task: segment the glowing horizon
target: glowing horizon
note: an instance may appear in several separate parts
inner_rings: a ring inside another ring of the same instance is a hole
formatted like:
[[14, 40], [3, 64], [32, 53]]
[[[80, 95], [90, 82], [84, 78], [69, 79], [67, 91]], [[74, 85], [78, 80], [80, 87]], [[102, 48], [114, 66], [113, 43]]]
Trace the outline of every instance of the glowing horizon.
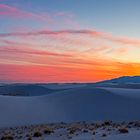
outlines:
[[[136, 6], [140, 3], [138, 0], [133, 1], [128, 0], [127, 3], [120, 0], [113, 3], [109, 0], [106, 1], [106, 3], [95, 0], [87, 2], [80, 2], [80, 0], [68, 2], [64, 0], [60, 2], [55, 1], [56, 5], [49, 0], [40, 0], [39, 2], [35, 2], [32, 0], [30, 2], [26, 2], [23, 0], [0, 0], [0, 19], [1, 23], [0, 38], [0, 82], [33, 82], [38, 83], [49, 82], [53, 83], [58, 82], [95, 82], [122, 76], [131, 76], [140, 75], [140, 50], [139, 27], [136, 23], [138, 20], [138, 13], [139, 7]], [[108, 22], [104, 18], [104, 17], [108, 17]], [[129, 9], [134, 7], [133, 12]], [[76, 7], [72, 7], [74, 3]], [[100, 6], [104, 4], [104, 8]], [[117, 21], [118, 26], [115, 25]], [[104, 19], [104, 22], [101, 21]]]

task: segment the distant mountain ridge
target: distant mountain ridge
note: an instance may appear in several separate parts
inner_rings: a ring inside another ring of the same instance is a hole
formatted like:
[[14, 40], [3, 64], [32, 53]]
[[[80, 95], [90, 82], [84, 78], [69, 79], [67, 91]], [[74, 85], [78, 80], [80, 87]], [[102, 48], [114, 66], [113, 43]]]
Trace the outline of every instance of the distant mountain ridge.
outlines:
[[97, 82], [97, 84], [106, 84], [110, 83], [115, 84], [134, 84], [132, 83], [140, 84], [140, 76], [121, 76], [123, 77], [115, 78], [110, 80], [100, 81], [102, 82]]

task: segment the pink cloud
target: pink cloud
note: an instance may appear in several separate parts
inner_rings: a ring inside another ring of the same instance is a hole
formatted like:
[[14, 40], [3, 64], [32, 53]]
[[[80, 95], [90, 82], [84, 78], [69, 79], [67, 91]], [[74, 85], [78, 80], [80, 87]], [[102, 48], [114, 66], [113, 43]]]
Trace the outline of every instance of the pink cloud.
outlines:
[[115, 54], [120, 55], [125, 54], [129, 51], [127, 50], [129, 49], [123, 47], [115, 49]]
[[118, 37], [107, 33], [101, 32], [99, 32], [95, 30], [60, 30], [56, 31], [46, 30], [41, 30], [43, 31], [29, 32], [16, 32], [6, 33], [2, 33], [1, 32], [0, 37], [4, 37], [17, 36], [17, 37], [20, 36], [33, 36], [48, 35], [74, 35], [78, 34], [76, 35], [87, 35], [91, 37], [98, 38], [110, 41], [115, 43], [119, 43], [125, 45], [133, 45], [140, 46], [140, 41], [139, 39], [135, 39], [126, 37]]
[[66, 12], [62, 11], [61, 12], [57, 12], [57, 13], [53, 15], [57, 17], [58, 16], [67, 17], [72, 18], [74, 15], [71, 13]]
[[18, 54], [16, 53], [23, 54], [28, 54], [37, 55], [52, 56], [57, 56], [62, 57], [60, 56], [65, 57], [71, 57], [71, 55], [69, 54], [64, 54], [52, 52], [46, 51], [37, 50], [25, 47], [20, 48], [16, 47], [8, 46], [10, 47], [4, 47], [6, 46], [2, 47], [1, 45], [0, 49], [0, 53], [13, 53]]
[[[37, 14], [34, 13], [29, 11], [22, 10], [16, 7], [11, 6], [3, 4], [0, 4], [0, 13], [1, 17], [6, 16], [14, 18], [23, 18], [34, 19], [40, 21], [42, 21], [46, 23], [57, 24], [55, 23], [61, 22], [66, 23], [67, 20], [68, 21], [70, 22], [66, 24], [72, 25], [71, 26], [76, 24], [76, 23], [73, 18], [74, 15], [72, 13], [66, 12], [61, 12], [51, 13], [51, 14], [48, 12]], [[60, 19], [60, 21], [57, 20]]]
[[35, 14], [31, 12], [26, 12], [28, 11], [21, 10], [15, 7], [9, 6], [4, 4], [0, 4], [0, 15], [2, 16], [6, 16], [18, 18], [28, 18], [37, 19], [43, 21], [51, 21], [52, 20], [50, 16], [46, 15], [44, 16]]
[[139, 39], [135, 39], [126, 37], [110, 37], [110, 41], [111, 39], [112, 41], [124, 44], [129, 45], [133, 45], [140, 46], [140, 40]]

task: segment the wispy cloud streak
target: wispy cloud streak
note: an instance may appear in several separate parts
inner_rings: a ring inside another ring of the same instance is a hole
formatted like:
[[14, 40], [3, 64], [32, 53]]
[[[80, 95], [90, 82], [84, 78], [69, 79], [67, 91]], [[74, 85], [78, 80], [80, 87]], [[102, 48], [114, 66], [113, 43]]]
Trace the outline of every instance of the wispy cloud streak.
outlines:
[[18, 37], [23, 36], [34, 36], [49, 35], [66, 35], [64, 34], [70, 35], [68, 34], [73, 35], [87, 35], [91, 37], [104, 39], [112, 42], [119, 43], [126, 45], [131, 45], [140, 46], [140, 41], [139, 39], [135, 39], [126, 37], [119, 37], [112, 35], [108, 33], [101, 32], [94, 30], [61, 30], [57, 31], [43, 30], [44, 31], [30, 32], [20, 32], [4, 33], [0, 33], [0, 37], [2, 38], [3, 37], [9, 37], [14, 36]]
[[48, 16], [43, 16], [35, 14], [31, 12], [29, 12], [22, 10], [18, 9], [18, 8], [3, 4], [0, 4], [0, 15], [2, 16], [6, 16], [18, 18], [31, 18], [39, 20], [48, 21], [49, 21], [52, 19]]
[[3, 53], [10, 53], [19, 54], [17, 53], [24, 54], [28, 54], [37, 55], [50, 56], [54, 56], [65, 57], [69, 57], [73, 56], [69, 54], [64, 54], [52, 52], [46, 51], [36, 50], [32, 48], [33, 49], [30, 49], [26, 47], [21, 48], [15, 47], [10, 47], [12, 46], [8, 47], [2, 47], [1, 45], [0, 50], [0, 54]]

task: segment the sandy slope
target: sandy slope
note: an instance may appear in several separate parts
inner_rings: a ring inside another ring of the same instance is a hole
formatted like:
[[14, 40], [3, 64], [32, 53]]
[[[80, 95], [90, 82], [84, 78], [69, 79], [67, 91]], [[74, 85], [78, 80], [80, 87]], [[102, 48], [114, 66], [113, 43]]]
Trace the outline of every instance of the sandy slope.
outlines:
[[59, 83], [55, 84], [56, 83], [52, 84], [43, 84], [45, 85], [42, 84], [40, 85], [49, 89], [54, 89], [52, 90], [57, 89], [67, 89], [76, 88], [88, 86], [87, 85], [86, 83], [79, 84], [81, 83], [74, 84], [70, 83], [63, 84], [65, 83]]
[[138, 120], [140, 117], [140, 113], [139, 109], [140, 103], [140, 99], [132, 98], [111, 93], [111, 92], [103, 89], [87, 87], [80, 87], [78, 88], [65, 90], [65, 91], [58, 92], [44, 96], [24, 97], [16, 97], [4, 96], [0, 96], [0, 111], [1, 109], [0, 121], [1, 127], [9, 126], [22, 125], [41, 123], [54, 122], [67, 121], [65, 122], [72, 121], [80, 121], [85, 120], [83, 121], [110, 120]]
[[132, 98], [139, 98], [140, 100], [140, 89], [135, 89], [121, 88], [116, 88], [106, 87], [101, 88], [104, 89], [108, 91], [116, 94], [119, 95]]

